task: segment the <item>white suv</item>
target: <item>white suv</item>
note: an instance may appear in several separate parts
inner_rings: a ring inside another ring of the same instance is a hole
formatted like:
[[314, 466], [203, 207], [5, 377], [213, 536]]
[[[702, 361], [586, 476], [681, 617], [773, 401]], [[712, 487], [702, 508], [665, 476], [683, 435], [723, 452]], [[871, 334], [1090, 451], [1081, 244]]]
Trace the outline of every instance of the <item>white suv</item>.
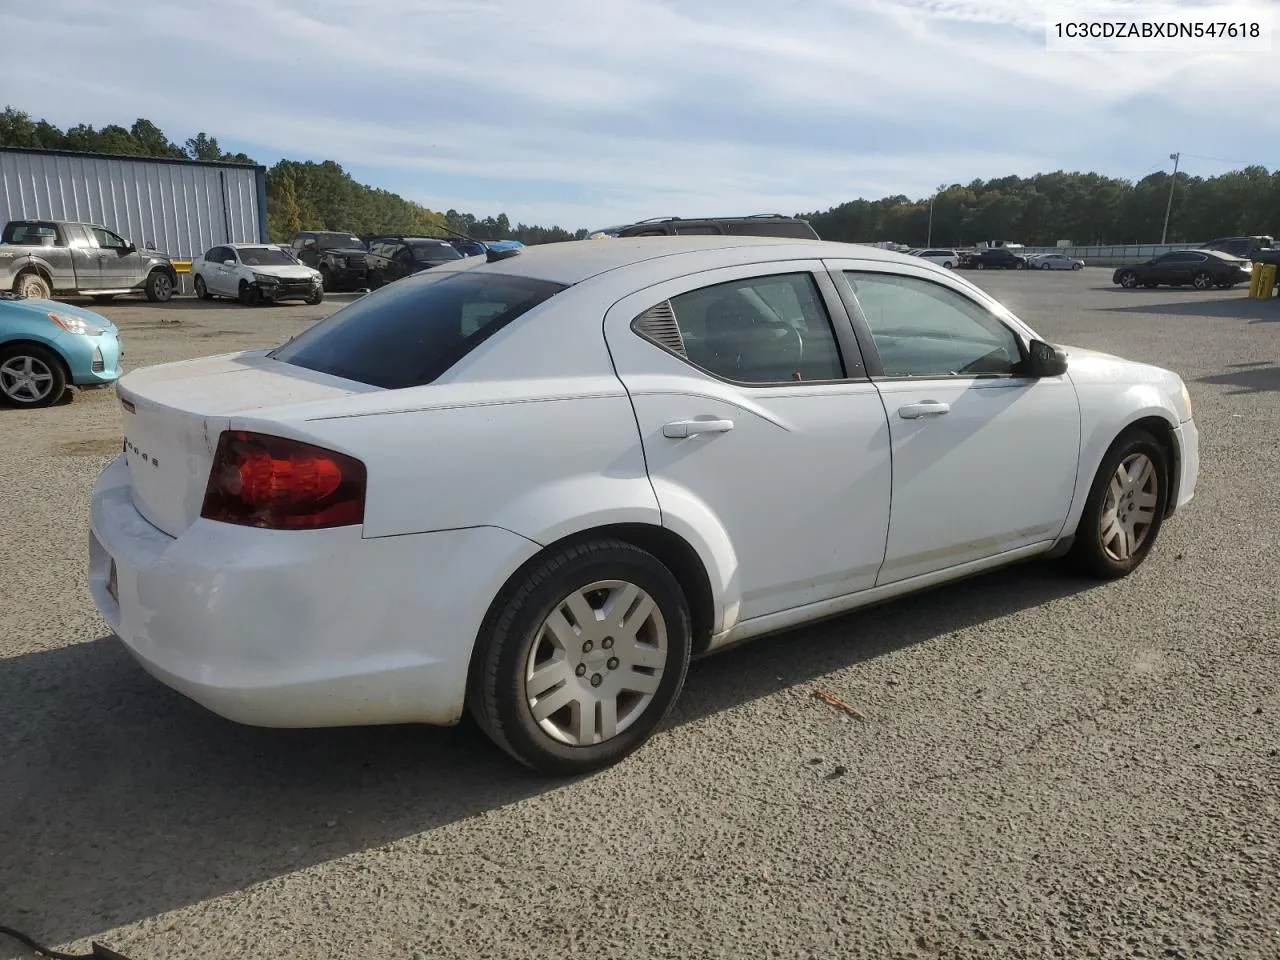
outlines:
[[959, 259], [955, 250], [951, 249], [937, 249], [932, 248], [919, 251], [915, 255], [948, 269], [954, 268]]

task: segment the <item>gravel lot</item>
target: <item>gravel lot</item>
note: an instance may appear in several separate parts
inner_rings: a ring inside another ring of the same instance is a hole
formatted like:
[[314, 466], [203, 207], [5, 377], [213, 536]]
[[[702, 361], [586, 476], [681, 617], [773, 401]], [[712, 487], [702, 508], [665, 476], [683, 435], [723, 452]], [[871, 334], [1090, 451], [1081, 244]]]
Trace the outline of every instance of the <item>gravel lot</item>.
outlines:
[[[583, 781], [551, 784], [519, 771], [470, 727], [279, 732], [239, 727], [209, 714], [146, 677], [108, 634], [86, 593], [86, 521], [92, 478], [121, 445], [113, 392], [99, 390], [47, 411], [0, 413], [0, 921], [80, 952], [91, 936], [139, 960], [150, 958], [747, 957], [1057, 957], [1274, 958], [1280, 955], [1280, 550], [1280, 301], [1249, 302], [1241, 291], [1118, 291], [1108, 269], [1077, 273], [972, 273], [1049, 338], [1174, 367], [1188, 380], [1202, 434], [1202, 473], [1196, 501], [1165, 528], [1152, 558], [1132, 578], [1106, 586], [1073, 578], [1054, 565], [1029, 565], [764, 641], [697, 664], [673, 719], [646, 749], [619, 767]], [[316, 306], [253, 309], [183, 300], [164, 306], [124, 302], [101, 309], [121, 324], [130, 366], [278, 343], [347, 297]], [[812, 696], [816, 688], [834, 693], [866, 714], [855, 720]]]

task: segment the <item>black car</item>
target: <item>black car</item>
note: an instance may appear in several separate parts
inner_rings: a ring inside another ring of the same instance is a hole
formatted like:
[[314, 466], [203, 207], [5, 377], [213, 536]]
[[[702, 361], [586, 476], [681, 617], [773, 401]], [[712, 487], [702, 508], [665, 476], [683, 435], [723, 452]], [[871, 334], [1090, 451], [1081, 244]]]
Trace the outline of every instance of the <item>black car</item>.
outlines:
[[1185, 250], [1168, 252], [1142, 263], [1118, 267], [1113, 274], [1113, 282], [1130, 289], [1140, 286], [1154, 288], [1162, 284], [1177, 287], [1190, 285], [1199, 290], [1207, 290], [1215, 287], [1226, 289], [1251, 279], [1251, 268], [1248, 262], [1218, 251], [1204, 250]]
[[740, 217], [706, 218], [687, 219], [676, 217], [658, 218], [596, 232], [602, 235], [621, 238], [651, 236], [686, 235], [711, 235], [789, 237], [816, 240], [820, 238], [808, 221], [779, 214], [763, 214]]
[[295, 255], [302, 263], [320, 271], [324, 290], [331, 291], [361, 289], [367, 286], [365, 255], [367, 251], [365, 243], [352, 233], [333, 231], [301, 231], [295, 237], [291, 245]]
[[993, 269], [1025, 269], [1027, 265], [1026, 258], [1004, 247], [991, 247], [962, 258], [958, 266], [963, 268], [980, 270]]
[[420, 271], [446, 263], [465, 259], [462, 253], [445, 240], [436, 238], [404, 237], [399, 236], [389, 237], [383, 236], [371, 240], [366, 256], [367, 284], [371, 290]]

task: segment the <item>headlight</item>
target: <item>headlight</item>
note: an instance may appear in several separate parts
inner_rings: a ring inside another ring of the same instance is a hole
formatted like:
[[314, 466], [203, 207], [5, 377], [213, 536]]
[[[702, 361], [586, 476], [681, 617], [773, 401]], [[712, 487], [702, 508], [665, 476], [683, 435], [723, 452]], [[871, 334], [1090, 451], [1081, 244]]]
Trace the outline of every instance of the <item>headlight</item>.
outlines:
[[254, 281], [261, 285], [273, 285], [279, 283], [279, 278], [273, 276], [254, 273]]
[[105, 328], [79, 317], [51, 312], [47, 314], [48, 318], [57, 324], [64, 330], [69, 333], [88, 336], [97, 336], [104, 332]]

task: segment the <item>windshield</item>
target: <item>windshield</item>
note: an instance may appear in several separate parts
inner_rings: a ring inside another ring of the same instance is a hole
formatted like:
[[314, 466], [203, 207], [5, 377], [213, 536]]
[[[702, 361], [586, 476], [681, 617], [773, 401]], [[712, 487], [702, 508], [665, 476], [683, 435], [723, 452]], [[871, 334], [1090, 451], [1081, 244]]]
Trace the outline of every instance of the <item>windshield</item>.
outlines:
[[487, 273], [457, 272], [441, 277], [433, 271], [428, 271], [382, 287], [329, 317], [271, 353], [272, 359], [386, 389], [402, 388], [431, 383], [492, 334], [566, 287], [549, 281]]
[[293, 265], [298, 262], [293, 256], [280, 248], [260, 247], [240, 247], [237, 252], [242, 263], [248, 266], [270, 266]]
[[321, 249], [347, 248], [356, 249], [366, 249], [366, 245], [357, 237], [341, 235], [327, 235], [316, 237], [316, 248]]
[[441, 242], [442, 243], [424, 243], [412, 244], [413, 256], [416, 261], [434, 261], [463, 259], [462, 254], [449, 244]]

